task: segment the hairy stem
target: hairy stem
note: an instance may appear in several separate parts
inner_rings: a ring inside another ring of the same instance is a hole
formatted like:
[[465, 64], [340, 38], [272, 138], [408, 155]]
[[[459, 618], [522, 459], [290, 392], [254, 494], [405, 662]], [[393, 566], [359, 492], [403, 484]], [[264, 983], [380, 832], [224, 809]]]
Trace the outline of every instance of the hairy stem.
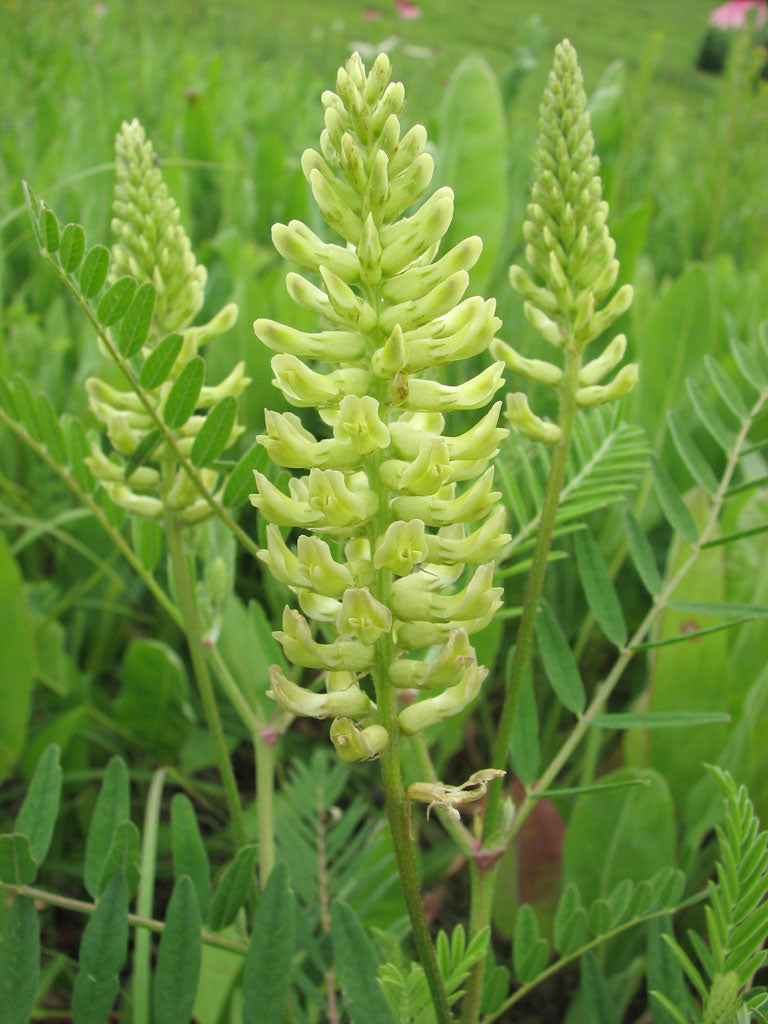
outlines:
[[[424, 911], [409, 824], [409, 808], [406, 800], [402, 774], [400, 746], [401, 740], [397, 715], [396, 692], [389, 679], [389, 669], [395, 658], [395, 648], [392, 635], [386, 633], [375, 643], [372, 673], [375, 687], [379, 722], [387, 731], [390, 739], [381, 754], [382, 782], [401, 886], [412, 928], [414, 943], [430, 989], [438, 1024], [450, 1024], [452, 1017]], [[381, 478], [380, 467], [384, 453], [380, 450], [371, 456], [368, 469], [369, 484], [378, 498], [378, 511], [368, 527], [372, 552], [378, 538], [384, 534], [391, 520], [388, 488]], [[387, 607], [391, 605], [392, 572], [386, 568], [375, 570], [371, 588], [372, 596]], [[383, 387], [378, 397], [381, 410], [388, 408]]]
[[[567, 346], [563, 379], [559, 389], [559, 412], [558, 421], [561, 437], [554, 449], [531, 566], [523, 597], [523, 608], [491, 761], [491, 767], [504, 770], [508, 762], [510, 744], [525, 673], [531, 657], [536, 618], [545, 579], [561, 491], [564, 483], [573, 427], [577, 410], [575, 395], [582, 355], [573, 348]], [[481, 857], [476, 857], [472, 872], [471, 938], [489, 923], [499, 857], [492, 857], [485, 865]], [[480, 1012], [485, 966], [484, 957], [472, 968], [463, 1005], [463, 1024], [476, 1024]], [[502, 780], [496, 779], [489, 784], [483, 830], [483, 844], [497, 843], [501, 816]]]
[[[64, 896], [34, 887], [25, 885], [16, 885], [0, 882], [0, 888], [31, 898], [36, 902], [58, 907], [81, 914], [90, 915], [95, 911], [97, 904]], [[247, 946], [212, 933], [202, 930], [201, 935], [203, 943], [243, 955], [247, 954]], [[133, 927], [160, 934], [165, 928], [165, 923], [149, 917], [128, 913], [128, 921]]]
[[258, 843], [259, 880], [262, 891], [275, 864], [274, 794], [275, 778], [275, 745], [280, 737], [277, 732], [266, 726], [259, 729], [254, 735], [253, 741], [255, 746], [256, 764], [257, 837]]
[[202, 701], [207, 722], [213, 741], [235, 838], [238, 847], [246, 846], [247, 838], [244, 818], [238, 790], [226, 743], [202, 641], [200, 624], [191, 581], [182, 542], [180, 525], [174, 512], [166, 509], [165, 520], [165, 530], [169, 559], [194, 672]]

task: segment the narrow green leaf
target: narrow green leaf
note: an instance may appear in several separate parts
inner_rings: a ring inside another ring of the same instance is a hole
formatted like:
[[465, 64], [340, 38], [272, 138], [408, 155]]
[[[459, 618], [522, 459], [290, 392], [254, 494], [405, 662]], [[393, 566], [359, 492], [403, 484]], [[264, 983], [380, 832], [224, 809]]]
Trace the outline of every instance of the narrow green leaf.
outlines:
[[675, 531], [690, 544], [695, 544], [698, 539], [698, 531], [692, 516], [682, 499], [666, 469], [658, 459], [651, 455], [651, 468], [654, 485], [663, 513]]
[[191, 449], [190, 460], [197, 467], [209, 466], [217, 457], [226, 446], [235, 422], [237, 411], [237, 400], [232, 396], [225, 396], [207, 415]]
[[0, 374], [0, 406], [12, 420], [20, 421], [21, 417], [13, 390], [7, 380]]
[[655, 1001], [672, 1017], [676, 1024], [690, 1024], [689, 1019], [683, 1016], [679, 1009], [662, 993], [652, 989], [649, 994], [654, 1001]]
[[125, 962], [127, 952], [129, 899], [125, 880], [119, 875], [115, 875], [97, 902], [96, 907], [84, 931], [80, 947], [79, 962], [80, 970], [75, 980], [72, 999], [72, 1024], [104, 1024], [110, 1014], [119, 990], [119, 975]]
[[687, 601], [671, 601], [667, 602], [666, 608], [696, 615], [719, 615], [727, 617], [768, 617], [768, 606], [753, 604], [729, 602]]
[[35, 654], [31, 615], [27, 605], [21, 573], [7, 546], [4, 533], [0, 530], [0, 594], [2, 598], [2, 612], [0, 616], [0, 664], [2, 668], [2, 682], [0, 686], [0, 782], [8, 775], [25, 745], [31, 702], [35, 681]]
[[537, 799], [579, 796], [587, 794], [595, 793], [638, 786], [647, 787], [650, 783], [645, 779], [629, 779], [625, 781], [610, 783], [598, 783], [584, 786], [556, 788], [530, 794], [531, 799]]
[[590, 907], [588, 912], [587, 923], [589, 933], [596, 937], [607, 932], [611, 926], [611, 909], [606, 899], [601, 898], [594, 901]]
[[40, 216], [42, 207], [42, 203], [37, 198], [28, 182], [22, 180], [22, 189], [26, 208], [37, 244], [42, 249], [44, 249], [43, 237], [41, 233], [40, 224]]
[[63, 428], [67, 444], [67, 462], [78, 485], [89, 495], [96, 488], [96, 481], [84, 460], [90, 455], [90, 448], [81, 420], [66, 414], [62, 418]]
[[281, 1024], [284, 1018], [291, 977], [295, 926], [295, 900], [288, 887], [287, 870], [284, 864], [277, 864], [273, 870], [261, 895], [254, 919], [251, 938], [243, 969], [243, 1024]]
[[355, 911], [345, 903], [337, 900], [333, 903], [331, 911], [331, 932], [336, 968], [346, 1007], [352, 1024], [394, 1024], [394, 1018], [377, 982], [378, 965], [374, 949]]
[[36, 404], [37, 420], [41, 434], [42, 442], [57, 462], [62, 465], [66, 464], [67, 458], [66, 443], [61, 425], [50, 400], [46, 394], [40, 393], [37, 397]]
[[515, 927], [513, 941], [513, 965], [515, 974], [519, 980], [524, 982], [522, 969], [528, 953], [540, 939], [540, 931], [537, 919], [534, 911], [530, 904], [524, 903], [518, 910], [515, 919]]
[[16, 895], [7, 913], [0, 941], [0, 1020], [5, 1024], [29, 1024], [35, 1001], [40, 972], [40, 937], [38, 917], [32, 898]]
[[85, 244], [85, 238], [82, 226], [75, 223], [69, 223], [62, 231], [59, 249], [59, 258], [62, 269], [67, 274], [74, 273], [80, 265], [84, 254]]
[[174, 384], [167, 398], [163, 414], [166, 424], [171, 428], [177, 429], [185, 424], [194, 411], [203, 385], [205, 370], [204, 360], [197, 355], [185, 367]]
[[173, 799], [171, 810], [171, 839], [174, 877], [178, 879], [185, 874], [190, 878], [195, 889], [200, 910], [204, 918], [207, 914], [210, 895], [210, 866], [205, 845], [200, 833], [194, 808], [190, 800], [183, 794], [176, 794]]
[[113, 284], [109, 288], [99, 301], [96, 313], [97, 318], [103, 326], [112, 326], [122, 319], [130, 305], [136, 291], [136, 282], [131, 276], [125, 276], [120, 278]]
[[723, 712], [635, 712], [603, 714], [595, 716], [590, 724], [599, 727], [622, 730], [626, 729], [673, 728], [703, 725], [730, 721], [730, 716]]
[[729, 499], [738, 494], [741, 494], [747, 491], [765, 487], [768, 483], [768, 474], [752, 478], [730, 487], [725, 492], [725, 499]]
[[701, 548], [708, 548], [726, 545], [745, 538], [762, 534], [768, 531], [768, 522], [760, 525], [750, 528], [719, 536], [705, 542]]
[[739, 369], [746, 381], [757, 390], [762, 390], [768, 386], [768, 378], [759, 362], [744, 344], [735, 338], [731, 338], [729, 342], [730, 350]]
[[40, 230], [43, 240], [45, 248], [48, 253], [54, 253], [58, 249], [60, 239], [59, 226], [58, 221], [54, 213], [48, 207], [44, 207], [41, 212], [40, 219]]
[[124, 471], [126, 482], [129, 482], [131, 477], [146, 461], [151, 456], [162, 440], [163, 435], [160, 428], [154, 428], [144, 435], [144, 436], [126, 462]]
[[735, 443], [736, 438], [734, 433], [723, 420], [714, 404], [707, 399], [699, 385], [691, 378], [687, 378], [686, 387], [693, 406], [703, 426], [725, 453], [730, 453]]
[[229, 475], [224, 491], [222, 500], [225, 507], [230, 508], [238, 507], [243, 504], [254, 487], [254, 481], [253, 474], [254, 470], [263, 471], [268, 463], [268, 457], [265, 449], [255, 442], [240, 458]]
[[143, 388], [150, 391], [160, 386], [169, 376], [182, 347], [183, 339], [180, 334], [170, 334], [163, 339], [149, 355], [141, 371], [139, 381]]
[[668, 414], [667, 420], [671, 436], [678, 452], [694, 480], [709, 493], [713, 495], [717, 492], [718, 482], [708, 463], [675, 412], [671, 410]]
[[622, 647], [626, 640], [627, 633], [622, 610], [618, 597], [599, 549], [590, 531], [586, 530], [575, 534], [574, 543], [579, 574], [589, 606], [605, 636], [618, 647]]
[[713, 384], [723, 402], [735, 417], [741, 421], [748, 417], [748, 408], [738, 388], [718, 361], [710, 355], [706, 355], [704, 362]]
[[99, 894], [103, 893], [110, 881], [118, 874], [124, 878], [130, 897], [136, 891], [140, 877], [139, 861], [140, 835], [138, 828], [131, 821], [124, 821], [119, 823], [115, 830], [109, 850], [101, 872], [99, 884]]
[[32, 858], [39, 867], [49, 850], [60, 802], [62, 779], [62, 770], [59, 760], [60, 750], [56, 744], [51, 744], [44, 751], [38, 760], [24, 800], [16, 818], [15, 831], [24, 835], [29, 839]]
[[655, 641], [651, 641], [632, 646], [632, 650], [640, 650], [649, 649], [687, 642], [708, 634], [717, 632], [740, 625], [745, 622], [751, 621], [756, 617], [752, 616], [748, 616], [743, 618], [733, 619], [725, 623], [719, 624], [715, 626], [684, 632], [674, 636]]
[[558, 698], [572, 713], [579, 714], [583, 711], [586, 701], [585, 692], [576, 662], [567, 640], [549, 604], [542, 600], [536, 620], [536, 629], [539, 651], [548, 680]]
[[86, 889], [93, 898], [97, 897], [104, 864], [111, 848], [115, 832], [120, 823], [130, 819], [128, 770], [125, 761], [117, 756], [111, 759], [105, 771], [102, 786], [95, 806], [86, 841], [84, 868], [84, 880]]
[[175, 883], [166, 913], [165, 924], [158, 950], [153, 987], [154, 1024], [189, 1024], [198, 986], [202, 954], [201, 917], [194, 885], [188, 876], [182, 875]]
[[563, 891], [556, 907], [553, 925], [553, 933], [555, 949], [562, 955], [566, 955], [565, 942], [571, 921], [583, 909], [578, 887], [572, 882]]
[[625, 529], [625, 534], [631, 558], [644, 585], [652, 597], [656, 597], [661, 593], [662, 581], [652, 549], [638, 521], [630, 509], [626, 508], [624, 513]]
[[93, 298], [98, 294], [105, 283], [109, 267], [109, 250], [102, 245], [95, 245], [88, 251], [80, 271], [80, 290], [85, 299]]
[[118, 338], [118, 350], [126, 359], [130, 358], [141, 350], [147, 338], [153, 317], [156, 298], [156, 291], [152, 283], [146, 282], [139, 286], [121, 323]]
[[619, 1016], [616, 1002], [611, 992], [608, 982], [597, 958], [590, 949], [583, 956], [581, 962], [581, 986], [580, 990], [585, 1017], [589, 1024], [619, 1024]]
[[43, 444], [43, 435], [38, 416], [37, 402], [26, 379], [20, 375], [16, 374], [13, 379], [13, 387], [15, 404], [23, 424], [32, 438], [39, 443]]
[[254, 879], [254, 866], [258, 848], [252, 844], [241, 849], [225, 870], [216, 888], [211, 901], [208, 917], [209, 926], [214, 931], [219, 931], [231, 923], [246, 900]]
[[516, 774], [524, 786], [530, 786], [536, 779], [540, 763], [539, 716], [532, 681], [530, 669], [525, 670], [517, 712], [514, 722], [510, 743], [510, 756]]
[[36, 877], [37, 867], [33, 858], [30, 841], [27, 836], [17, 833], [0, 835], [0, 882], [9, 885], [21, 886], [30, 884]]

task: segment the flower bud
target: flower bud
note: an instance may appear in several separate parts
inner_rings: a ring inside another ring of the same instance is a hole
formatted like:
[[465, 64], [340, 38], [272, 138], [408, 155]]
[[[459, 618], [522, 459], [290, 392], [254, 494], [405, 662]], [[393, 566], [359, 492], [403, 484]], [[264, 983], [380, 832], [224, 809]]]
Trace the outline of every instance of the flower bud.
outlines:
[[367, 760], [379, 754], [387, 745], [389, 738], [387, 731], [381, 725], [372, 725], [360, 730], [349, 718], [337, 718], [331, 723], [330, 736], [340, 761], [351, 762]]

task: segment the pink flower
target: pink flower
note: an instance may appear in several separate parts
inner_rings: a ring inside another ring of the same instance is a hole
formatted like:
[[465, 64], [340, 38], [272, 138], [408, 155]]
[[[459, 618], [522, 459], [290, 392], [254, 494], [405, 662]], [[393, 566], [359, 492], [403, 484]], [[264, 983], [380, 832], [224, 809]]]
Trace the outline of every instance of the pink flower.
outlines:
[[397, 14], [402, 20], [413, 20], [422, 16], [422, 12], [418, 5], [407, 0], [395, 0], [394, 6]]
[[729, 1], [714, 10], [709, 16], [708, 23], [713, 26], [723, 29], [739, 28], [745, 25], [749, 11], [756, 10], [757, 14], [756, 22], [758, 27], [764, 26], [766, 22], [766, 0], [727, 0]]
[[377, 8], [368, 8], [363, 11], [362, 17], [366, 20], [371, 21], [375, 21], [380, 20], [382, 16], [381, 11]]

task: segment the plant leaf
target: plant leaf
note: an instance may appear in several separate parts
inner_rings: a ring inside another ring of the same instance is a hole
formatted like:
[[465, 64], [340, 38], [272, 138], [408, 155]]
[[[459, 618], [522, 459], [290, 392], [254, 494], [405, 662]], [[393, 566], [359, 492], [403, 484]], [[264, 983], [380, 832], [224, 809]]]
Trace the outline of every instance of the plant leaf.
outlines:
[[40, 938], [38, 916], [32, 898], [16, 895], [7, 913], [0, 939], [0, 1019], [5, 1024], [29, 1024], [34, 1005], [40, 972]]
[[205, 845], [201, 837], [193, 805], [185, 794], [176, 794], [173, 799], [171, 809], [171, 839], [174, 875], [177, 879], [184, 875], [190, 878], [195, 889], [199, 906], [203, 918], [207, 916], [211, 885], [209, 861]]
[[32, 855], [32, 851], [29, 838], [25, 835], [17, 833], [0, 835], [0, 883], [16, 886], [27, 885], [34, 881], [37, 873], [37, 867]]
[[102, 245], [95, 245], [88, 251], [80, 271], [80, 288], [83, 298], [90, 299], [97, 295], [105, 283], [109, 267], [109, 250]]
[[99, 894], [101, 894], [114, 876], [118, 874], [122, 875], [125, 880], [129, 895], [132, 896], [136, 889], [140, 878], [139, 860], [140, 836], [138, 828], [130, 821], [124, 821], [119, 823], [116, 829], [100, 876], [99, 887]]
[[530, 670], [528, 667], [524, 674], [518, 707], [514, 722], [510, 743], [510, 755], [516, 774], [524, 786], [529, 786], [535, 781], [540, 763], [539, 718]]
[[625, 533], [630, 555], [644, 585], [652, 597], [658, 596], [662, 589], [662, 581], [652, 549], [640, 525], [630, 509], [626, 508], [624, 512]]
[[566, 638], [549, 604], [542, 600], [536, 620], [536, 630], [540, 655], [549, 682], [561, 702], [573, 713], [579, 714], [583, 711], [586, 701], [586, 696], [577, 665]]
[[673, 711], [669, 712], [637, 712], [615, 713], [597, 715], [590, 724], [595, 726], [613, 729], [654, 728], [664, 728], [696, 726], [730, 721], [730, 716], [723, 712], [718, 712]]
[[626, 641], [627, 632], [621, 605], [596, 542], [589, 531], [585, 530], [575, 534], [574, 541], [578, 570], [589, 606], [606, 637], [620, 649]]
[[692, 516], [675, 486], [667, 470], [655, 456], [651, 456], [651, 468], [654, 486], [662, 511], [672, 527], [684, 540], [691, 544], [695, 544], [698, 539], [698, 531]]
[[345, 1005], [353, 1024], [394, 1024], [394, 1018], [377, 982], [378, 965], [374, 949], [359, 919], [352, 908], [338, 899], [331, 908], [331, 933], [338, 979], [344, 995]]
[[103, 1024], [110, 1014], [119, 990], [119, 974], [126, 960], [128, 932], [128, 893], [124, 879], [119, 875], [115, 875], [98, 901], [96, 907], [84, 931], [80, 947], [79, 962], [80, 970], [75, 980], [72, 998], [72, 1024]]
[[16, 819], [15, 830], [29, 838], [32, 858], [38, 866], [42, 863], [49, 849], [59, 808], [62, 782], [62, 769], [59, 761], [60, 749], [56, 744], [50, 744], [40, 756], [23, 802]]
[[175, 382], [167, 398], [163, 414], [166, 424], [173, 429], [183, 426], [194, 412], [203, 384], [205, 372], [205, 364], [203, 358], [196, 355], [184, 368]]
[[24, 593], [21, 576], [16, 563], [8, 549], [4, 535], [0, 532], [0, 593], [3, 599], [3, 610], [0, 616], [0, 660], [4, 679], [0, 687], [0, 782], [7, 776], [24, 747], [33, 688], [35, 659], [31, 618]]
[[219, 931], [232, 923], [238, 912], [245, 902], [254, 880], [254, 868], [257, 852], [256, 845], [250, 845], [240, 849], [225, 870], [213, 894], [208, 915], [208, 924], [213, 931]]
[[60, 237], [58, 220], [52, 210], [45, 206], [41, 211], [40, 220], [40, 231], [46, 251], [52, 254], [58, 249], [59, 245]]
[[108, 289], [99, 302], [96, 313], [97, 318], [103, 326], [112, 326], [122, 319], [129, 307], [136, 291], [136, 281], [128, 275], [120, 278]]
[[202, 952], [201, 917], [194, 885], [187, 875], [182, 875], [175, 883], [166, 913], [165, 924], [158, 950], [153, 987], [153, 1024], [188, 1024], [195, 1000], [199, 979]]
[[170, 334], [163, 339], [149, 355], [141, 371], [139, 381], [142, 387], [150, 391], [160, 386], [167, 379], [182, 348], [183, 340], [181, 334]]
[[125, 359], [130, 358], [141, 350], [147, 338], [151, 324], [156, 300], [156, 290], [150, 282], [144, 282], [137, 289], [121, 323], [118, 339], [118, 349]]
[[295, 900], [288, 887], [287, 871], [285, 865], [277, 864], [272, 871], [260, 898], [254, 918], [251, 938], [243, 969], [243, 1024], [281, 1024], [284, 1018], [291, 978], [295, 925]]
[[199, 468], [210, 465], [227, 445], [237, 413], [237, 400], [230, 395], [221, 399], [207, 415], [191, 449], [190, 459], [193, 465]]
[[673, 409], [668, 414], [667, 420], [671, 437], [678, 452], [694, 481], [712, 495], [716, 494], [718, 487], [718, 481], [706, 460], [686, 429], [681, 420]]
[[130, 819], [129, 794], [129, 781], [126, 763], [120, 756], [114, 756], [106, 767], [100, 792], [96, 802], [86, 841], [84, 868], [84, 880], [86, 889], [93, 898], [97, 898], [104, 864], [111, 848], [116, 829], [120, 823]]
[[228, 476], [223, 495], [222, 501], [226, 508], [238, 507], [244, 503], [253, 487], [253, 470], [264, 471], [268, 462], [268, 457], [264, 448], [255, 442], [240, 458]]
[[140, 468], [153, 453], [161, 442], [163, 435], [160, 428], [152, 428], [141, 440], [129, 457], [126, 462], [124, 470], [125, 480], [129, 481], [131, 476]]
[[85, 238], [82, 226], [75, 223], [69, 223], [62, 231], [59, 247], [59, 259], [63, 271], [68, 274], [74, 273], [80, 265], [84, 254], [85, 244]]

